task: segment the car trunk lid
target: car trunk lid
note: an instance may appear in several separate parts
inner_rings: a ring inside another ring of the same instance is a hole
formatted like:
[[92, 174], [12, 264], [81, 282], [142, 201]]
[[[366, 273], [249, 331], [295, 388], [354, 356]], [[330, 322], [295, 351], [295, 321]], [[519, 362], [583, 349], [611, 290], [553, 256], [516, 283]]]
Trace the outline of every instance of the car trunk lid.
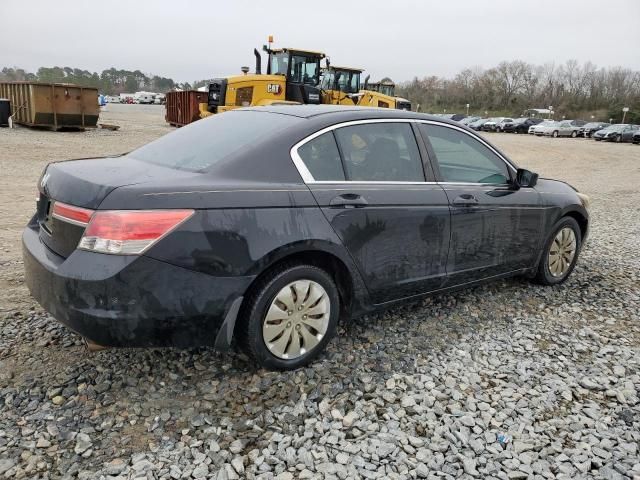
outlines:
[[65, 258], [75, 250], [84, 232], [86, 225], [82, 222], [76, 222], [54, 214], [55, 202], [91, 210], [98, 209], [103, 200], [115, 189], [123, 186], [151, 182], [160, 178], [166, 178], [169, 173], [172, 177], [193, 176], [193, 172], [184, 172], [139, 161], [126, 156], [85, 159], [53, 163], [48, 166], [39, 184], [37, 215], [41, 240], [55, 253]]

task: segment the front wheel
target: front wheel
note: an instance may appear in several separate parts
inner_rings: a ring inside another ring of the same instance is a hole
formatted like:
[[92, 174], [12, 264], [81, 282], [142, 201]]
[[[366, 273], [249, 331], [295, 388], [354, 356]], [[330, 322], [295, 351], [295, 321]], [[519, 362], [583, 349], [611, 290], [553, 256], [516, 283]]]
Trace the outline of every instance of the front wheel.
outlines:
[[579, 254], [581, 246], [581, 230], [576, 220], [570, 217], [565, 217], [558, 222], [552, 230], [552, 234], [545, 245], [535, 278], [537, 282], [546, 285], [554, 285], [562, 283], [567, 279], [572, 272], [576, 264]]
[[577, 133], [576, 131], [572, 131], [571, 136], [572, 138], [576, 138], [577, 137]]
[[245, 302], [242, 309], [237, 332], [240, 346], [259, 366], [270, 369], [285, 370], [293, 369], [306, 365], [321, 352], [335, 333], [340, 311], [340, 299], [335, 282], [327, 272], [315, 266], [302, 264], [284, 266], [267, 273], [252, 289]]
[[620, 143], [622, 140], [622, 139], [621, 135], [617, 135], [614, 140], [616, 143]]
[[553, 139], [554, 138], [557, 138], [558, 136], [558, 131], [554, 131], [552, 134]]

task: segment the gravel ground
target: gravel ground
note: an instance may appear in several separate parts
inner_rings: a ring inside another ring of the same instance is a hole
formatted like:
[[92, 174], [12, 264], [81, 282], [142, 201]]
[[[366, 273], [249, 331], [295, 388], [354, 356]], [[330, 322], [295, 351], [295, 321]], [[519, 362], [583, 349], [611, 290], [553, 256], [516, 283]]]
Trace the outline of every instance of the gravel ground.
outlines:
[[0, 212], [3, 218], [0, 240], [0, 478], [173, 478], [278, 478], [490, 478], [513, 479], [640, 478], [640, 292], [640, 215], [640, 147], [569, 139], [546, 139], [510, 134], [487, 135], [518, 163], [551, 177], [565, 179], [593, 197], [591, 237], [569, 282], [554, 288], [535, 286], [522, 279], [513, 279], [454, 294], [435, 297], [344, 324], [324, 355], [308, 368], [284, 373], [257, 370], [240, 354], [221, 355], [209, 350], [110, 350], [88, 355], [78, 337], [47, 316], [29, 297], [22, 280], [19, 233], [33, 209], [32, 190], [47, 160], [125, 151], [167, 132], [160, 108], [116, 105], [103, 112], [104, 122], [122, 124], [121, 132], [54, 133], [21, 129], [0, 131]]

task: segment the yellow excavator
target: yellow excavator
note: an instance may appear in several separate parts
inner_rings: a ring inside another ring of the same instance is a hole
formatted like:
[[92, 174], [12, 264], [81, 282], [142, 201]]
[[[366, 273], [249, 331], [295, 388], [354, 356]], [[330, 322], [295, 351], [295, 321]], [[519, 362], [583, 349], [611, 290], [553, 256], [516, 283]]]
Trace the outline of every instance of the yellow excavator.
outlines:
[[368, 107], [390, 108], [407, 110], [411, 110], [411, 103], [405, 99], [393, 96], [393, 90], [388, 94], [387, 84], [378, 84], [376, 89], [368, 88], [367, 80], [361, 89], [360, 79], [363, 69], [357, 68], [336, 66], [328, 64], [323, 70], [320, 85], [322, 92], [322, 103], [340, 105], [354, 105]]
[[201, 107], [201, 117], [224, 112], [229, 110], [246, 106], [254, 106], [295, 103], [314, 104], [321, 104], [321, 92], [319, 87], [321, 70], [320, 61], [327, 56], [321, 52], [292, 48], [283, 48], [275, 49], [271, 48], [272, 37], [269, 37], [269, 46], [264, 45], [263, 50], [268, 54], [266, 75], [262, 73], [261, 55], [258, 50], [254, 48], [254, 54], [256, 58], [255, 73], [249, 74], [249, 67], [242, 67], [242, 75], [214, 79], [209, 83], [208, 98], [206, 110]]

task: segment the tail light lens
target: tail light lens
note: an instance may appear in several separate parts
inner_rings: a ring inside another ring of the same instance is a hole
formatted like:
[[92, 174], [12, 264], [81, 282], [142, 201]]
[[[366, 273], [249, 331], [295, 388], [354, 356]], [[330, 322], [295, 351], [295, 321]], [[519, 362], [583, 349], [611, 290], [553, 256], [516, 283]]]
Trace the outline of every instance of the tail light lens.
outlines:
[[56, 201], [53, 203], [52, 214], [53, 217], [61, 220], [67, 222], [81, 226], [86, 226], [89, 222], [94, 212], [93, 210], [82, 208]]
[[191, 210], [150, 210], [148, 211], [96, 211], [91, 218], [78, 247], [80, 249], [109, 254], [134, 255], [142, 253], [152, 245], [166, 235], [191, 216], [195, 212]]

